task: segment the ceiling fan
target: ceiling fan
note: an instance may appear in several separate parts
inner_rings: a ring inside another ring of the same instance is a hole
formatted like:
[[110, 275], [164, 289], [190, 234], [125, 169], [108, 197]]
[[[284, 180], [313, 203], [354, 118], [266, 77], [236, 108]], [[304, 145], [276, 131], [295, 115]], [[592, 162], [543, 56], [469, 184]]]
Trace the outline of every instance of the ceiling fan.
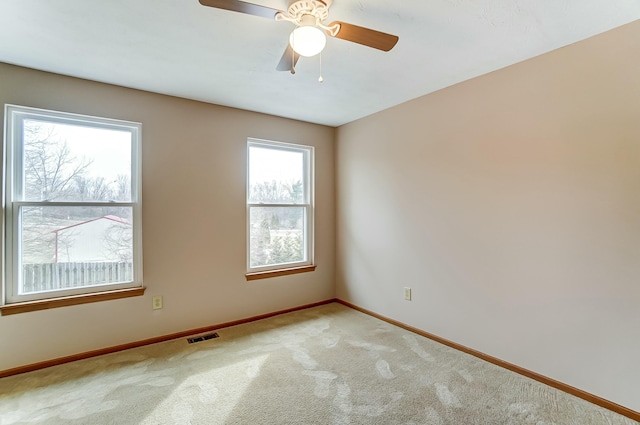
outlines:
[[326, 35], [385, 51], [391, 50], [399, 40], [397, 36], [339, 21], [335, 21], [328, 24], [322, 23], [327, 19], [329, 10], [333, 0], [291, 0], [287, 11], [280, 10], [239, 0], [198, 0], [202, 5], [222, 9], [273, 19], [277, 21], [288, 21], [294, 23], [296, 27], [289, 37], [289, 43], [276, 69], [282, 71], [290, 71], [295, 74], [295, 66], [300, 56], [311, 57], [321, 52], [326, 44]]

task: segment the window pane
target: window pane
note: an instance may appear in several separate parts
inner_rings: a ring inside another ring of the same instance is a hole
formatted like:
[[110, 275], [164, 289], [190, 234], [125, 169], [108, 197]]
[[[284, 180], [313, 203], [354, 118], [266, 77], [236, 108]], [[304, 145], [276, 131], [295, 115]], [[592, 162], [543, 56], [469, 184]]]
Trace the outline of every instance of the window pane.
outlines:
[[20, 252], [21, 284], [19, 290], [21, 294], [70, 288], [128, 282], [133, 281], [133, 252], [132, 207], [21, 207], [21, 241]]
[[307, 198], [304, 186], [304, 153], [299, 151], [293, 151], [251, 146], [249, 150], [249, 203], [305, 203]]
[[250, 267], [257, 267], [305, 261], [306, 257], [304, 234], [305, 214], [305, 207], [251, 207], [250, 212]]
[[23, 199], [29, 201], [118, 201], [127, 202], [131, 200], [131, 156], [132, 136], [131, 132], [29, 119], [24, 119], [23, 124], [23, 145], [24, 189]]

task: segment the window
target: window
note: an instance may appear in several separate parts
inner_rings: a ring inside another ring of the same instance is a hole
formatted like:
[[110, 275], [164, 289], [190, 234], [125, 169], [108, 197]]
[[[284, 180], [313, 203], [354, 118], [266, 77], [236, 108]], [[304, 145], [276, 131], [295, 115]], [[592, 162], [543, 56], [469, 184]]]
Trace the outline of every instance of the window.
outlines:
[[142, 286], [140, 176], [140, 148], [141, 124], [16, 106], [7, 105], [5, 112], [6, 121], [5, 148], [5, 261], [4, 288], [5, 304], [52, 299]]
[[247, 215], [248, 229], [248, 274], [286, 269], [313, 270], [313, 147], [249, 139], [248, 144]]

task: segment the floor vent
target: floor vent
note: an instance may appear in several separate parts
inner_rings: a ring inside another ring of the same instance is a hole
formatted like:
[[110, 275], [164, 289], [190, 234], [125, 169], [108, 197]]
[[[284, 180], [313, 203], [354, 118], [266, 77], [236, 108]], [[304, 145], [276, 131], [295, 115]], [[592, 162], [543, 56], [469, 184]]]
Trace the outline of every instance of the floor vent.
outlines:
[[196, 337], [188, 338], [187, 340], [190, 344], [207, 340], [217, 338], [220, 336], [216, 333], [213, 333], [209, 334]]

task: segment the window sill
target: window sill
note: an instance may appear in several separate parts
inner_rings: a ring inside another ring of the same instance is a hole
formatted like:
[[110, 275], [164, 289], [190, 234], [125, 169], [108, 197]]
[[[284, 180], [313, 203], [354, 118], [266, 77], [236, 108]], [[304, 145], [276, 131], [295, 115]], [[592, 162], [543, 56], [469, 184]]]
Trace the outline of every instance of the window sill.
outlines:
[[103, 301], [138, 296], [142, 296], [145, 291], [146, 287], [133, 288], [101, 292], [49, 299], [23, 302], [16, 303], [0, 306], [0, 315], [9, 315], [41, 310]]
[[316, 265], [311, 265], [309, 266], [297, 267], [293, 268], [264, 271], [249, 273], [245, 275], [247, 281], [269, 278], [287, 275], [309, 272], [316, 270]]

